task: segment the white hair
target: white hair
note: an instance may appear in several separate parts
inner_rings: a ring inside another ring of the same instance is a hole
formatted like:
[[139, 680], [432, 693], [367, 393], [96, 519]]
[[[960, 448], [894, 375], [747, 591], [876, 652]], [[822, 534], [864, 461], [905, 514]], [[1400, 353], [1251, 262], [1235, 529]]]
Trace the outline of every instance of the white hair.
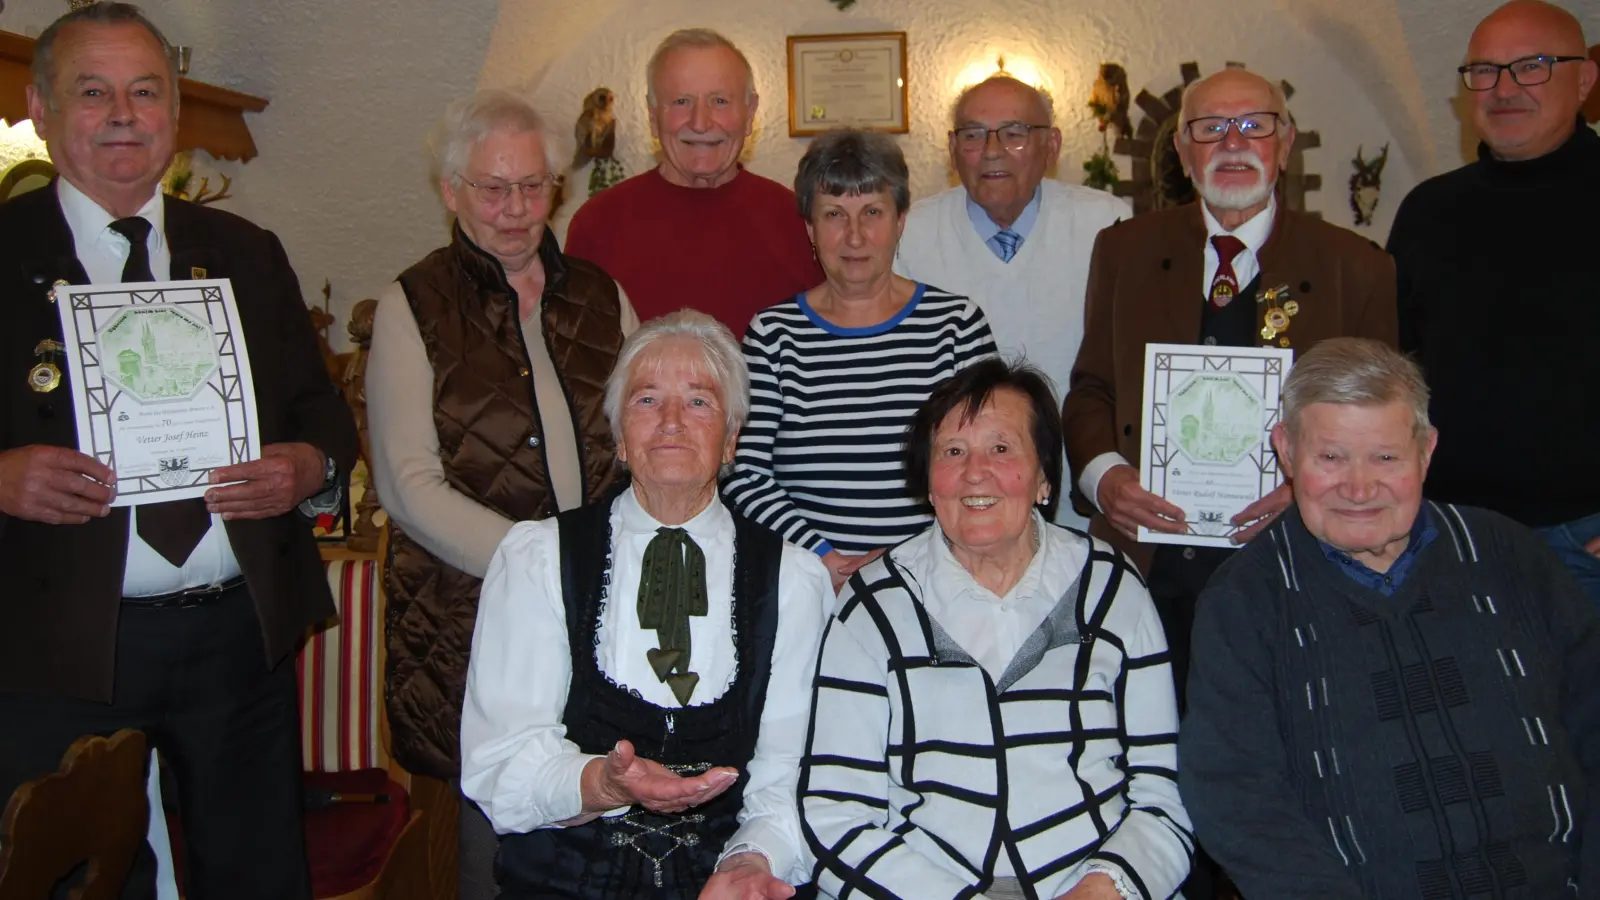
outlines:
[[494, 132], [538, 135], [549, 173], [559, 173], [562, 169], [562, 157], [554, 137], [545, 126], [544, 119], [524, 97], [505, 89], [485, 89], [451, 102], [429, 135], [427, 145], [431, 162], [431, 174], [434, 181], [458, 181], [462, 175], [473, 147]]
[[720, 47], [729, 50], [735, 54], [744, 68], [746, 79], [745, 99], [747, 103], [756, 98], [756, 86], [752, 67], [744, 53], [730, 40], [714, 30], [707, 28], [687, 28], [671, 32], [656, 48], [647, 64], [647, 105], [653, 109], [656, 104], [655, 83], [665, 57], [677, 50], [687, 48], [707, 49]]
[[635, 364], [648, 357], [651, 348], [665, 340], [680, 338], [692, 340], [699, 348], [702, 364], [719, 391], [726, 414], [726, 433], [731, 434], [745, 423], [750, 411], [750, 380], [748, 368], [739, 344], [725, 325], [705, 313], [686, 308], [644, 322], [624, 342], [615, 365], [605, 385], [603, 408], [617, 446], [622, 446], [622, 409]]
[[[1192, 118], [1192, 96], [1196, 89], [1208, 81], [1218, 73], [1197, 80], [1184, 87], [1181, 97], [1178, 126], [1179, 140], [1185, 143], [1190, 143], [1187, 124]], [[1287, 97], [1281, 85], [1255, 73], [1248, 73], [1260, 78], [1269, 88], [1272, 108], [1264, 111], [1277, 113], [1282, 119], [1284, 125], [1294, 128], [1294, 120], [1287, 107]], [[1225, 68], [1224, 72], [1233, 70]]]
[[1385, 344], [1369, 338], [1340, 337], [1322, 341], [1297, 359], [1282, 386], [1282, 421], [1291, 441], [1297, 436], [1302, 411], [1309, 406], [1320, 403], [1380, 406], [1395, 402], [1404, 403], [1412, 413], [1414, 437], [1424, 443], [1431, 429], [1428, 411], [1429, 389], [1419, 366], [1411, 359]]
[[951, 120], [953, 129], [961, 126], [960, 115], [964, 104], [971, 94], [984, 86], [996, 83], [1010, 83], [1020, 86], [1033, 94], [1043, 109], [1045, 121], [1041, 123], [1024, 123], [1055, 125], [1053, 100], [1049, 92], [1042, 88], [1028, 84], [1008, 74], [998, 73], [970, 86], [960, 92], [951, 106]]

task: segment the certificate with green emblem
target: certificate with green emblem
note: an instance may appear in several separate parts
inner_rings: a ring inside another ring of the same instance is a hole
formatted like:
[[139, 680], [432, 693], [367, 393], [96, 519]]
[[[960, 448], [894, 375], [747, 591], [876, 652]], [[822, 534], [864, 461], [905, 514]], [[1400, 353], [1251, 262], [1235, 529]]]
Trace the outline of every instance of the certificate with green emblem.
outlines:
[[80, 450], [112, 468], [117, 477], [115, 506], [130, 506], [203, 496], [213, 469], [260, 457], [260, 439], [251, 369], [229, 280], [200, 280], [56, 287], [54, 297], [61, 321]]
[[1292, 351], [1287, 349], [1151, 343], [1146, 348], [1143, 397], [1143, 434], [1140, 466], [1141, 486], [1184, 510], [1187, 528], [1183, 534], [1168, 534], [1139, 528], [1139, 541], [1233, 548], [1229, 536], [1240, 529], [1231, 524], [1233, 517], [1277, 487], [1283, 479], [1270, 443], [1270, 431], [1279, 420], [1282, 384], [1292, 365]]

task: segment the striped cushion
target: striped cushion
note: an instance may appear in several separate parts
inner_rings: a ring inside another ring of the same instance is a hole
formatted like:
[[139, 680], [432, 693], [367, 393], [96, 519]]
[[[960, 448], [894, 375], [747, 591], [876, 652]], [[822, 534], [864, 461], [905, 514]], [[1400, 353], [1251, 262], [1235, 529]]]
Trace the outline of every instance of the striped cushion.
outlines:
[[379, 601], [378, 566], [375, 560], [336, 560], [326, 562], [327, 574], [338, 609], [339, 623], [311, 635], [296, 660], [299, 689], [303, 766], [306, 771], [337, 772], [379, 767], [385, 763], [379, 751], [378, 708], [381, 701], [377, 646], [379, 638]]

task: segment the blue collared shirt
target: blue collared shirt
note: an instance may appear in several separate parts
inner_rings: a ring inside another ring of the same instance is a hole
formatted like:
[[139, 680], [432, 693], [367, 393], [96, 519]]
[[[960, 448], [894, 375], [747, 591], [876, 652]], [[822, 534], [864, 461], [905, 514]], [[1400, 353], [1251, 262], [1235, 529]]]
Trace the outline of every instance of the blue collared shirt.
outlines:
[[[997, 257], [1004, 258], [1001, 246], [994, 238], [1003, 229], [991, 220], [985, 210], [970, 198], [970, 194], [966, 199], [966, 207], [969, 218], [979, 236]], [[1042, 186], [1036, 187], [1033, 197], [1009, 229], [1021, 238], [1017, 249], [1024, 243], [1037, 219], [1042, 200]]]
[[1326, 557], [1337, 565], [1342, 572], [1359, 584], [1376, 591], [1386, 596], [1391, 596], [1400, 588], [1423, 549], [1438, 537], [1438, 531], [1431, 519], [1428, 506], [1425, 501], [1420, 507], [1411, 530], [1409, 543], [1386, 572], [1376, 572], [1347, 553], [1319, 540], [1319, 544]]

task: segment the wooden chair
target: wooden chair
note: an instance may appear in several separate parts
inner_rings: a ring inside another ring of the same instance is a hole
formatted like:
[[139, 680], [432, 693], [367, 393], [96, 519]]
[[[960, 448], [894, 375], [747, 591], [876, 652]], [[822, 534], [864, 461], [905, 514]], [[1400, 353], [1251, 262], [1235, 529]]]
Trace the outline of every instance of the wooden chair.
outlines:
[[49, 896], [53, 886], [87, 862], [84, 882], [70, 891], [68, 900], [114, 900], [119, 896], [148, 827], [149, 810], [146, 789], [146, 740], [141, 732], [123, 729], [109, 738], [85, 735], [74, 742], [66, 752], [59, 770], [22, 785], [14, 793], [0, 818], [0, 900], [38, 900]]
[[[432, 866], [429, 836], [434, 815], [418, 798], [410, 775], [387, 757], [387, 726], [382, 689], [384, 600], [381, 588], [381, 566], [375, 553], [354, 551], [333, 544], [322, 547], [344, 620], [307, 644], [299, 661], [301, 672], [302, 727], [306, 741], [307, 787], [350, 794], [387, 794], [391, 801], [380, 804], [341, 804], [306, 812], [306, 829], [315, 896], [320, 900], [409, 900], [436, 897], [428, 887]], [[370, 873], [370, 879], [356, 885], [354, 873]], [[322, 710], [315, 709], [318, 687], [323, 687]]]

